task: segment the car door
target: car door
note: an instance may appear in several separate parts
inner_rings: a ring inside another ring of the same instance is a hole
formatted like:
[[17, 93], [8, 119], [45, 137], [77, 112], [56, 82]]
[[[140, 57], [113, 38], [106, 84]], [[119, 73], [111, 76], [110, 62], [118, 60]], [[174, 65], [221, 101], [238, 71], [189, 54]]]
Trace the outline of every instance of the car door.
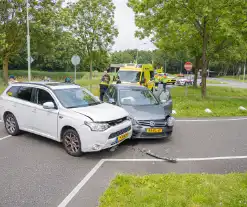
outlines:
[[[58, 130], [57, 131], [58, 125], [58, 115], [59, 113], [55, 99], [51, 92], [47, 90], [39, 88], [35, 88], [35, 96], [36, 110], [34, 111], [35, 123], [33, 126], [33, 130], [37, 133], [41, 135], [54, 140], [59, 141]], [[46, 102], [53, 102], [56, 108], [52, 109], [44, 109], [42, 105]]]
[[104, 96], [103, 99], [104, 102], [109, 102], [109, 98], [110, 100], [113, 96], [114, 91], [114, 87], [112, 85], [110, 86], [109, 87]]
[[33, 112], [35, 108], [35, 105], [32, 100], [33, 100], [33, 87], [29, 86], [21, 86], [15, 96], [16, 96], [15, 100], [14, 101], [13, 99], [11, 104], [18, 123], [21, 130], [30, 131], [32, 132], [32, 123], [33, 125], [32, 116]]

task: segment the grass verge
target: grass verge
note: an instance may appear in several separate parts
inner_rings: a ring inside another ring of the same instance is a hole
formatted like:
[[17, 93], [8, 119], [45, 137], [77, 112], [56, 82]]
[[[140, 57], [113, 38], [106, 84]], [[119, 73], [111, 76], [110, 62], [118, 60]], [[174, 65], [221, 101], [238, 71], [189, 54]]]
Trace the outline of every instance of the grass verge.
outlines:
[[[237, 116], [247, 116], [247, 111], [240, 111], [238, 108], [241, 106], [247, 108], [247, 89], [238, 89], [227, 87], [213, 87], [207, 86], [207, 98], [203, 99], [201, 97], [201, 93], [200, 88], [196, 89], [189, 87], [188, 90], [188, 96], [185, 96], [185, 88], [177, 87], [171, 89], [172, 98], [174, 103], [173, 108], [177, 113], [174, 117], [204, 117]], [[213, 111], [211, 113], [206, 113], [205, 111], [206, 107]]]
[[165, 175], [151, 175], [145, 176], [123, 175], [118, 175], [111, 183], [109, 187], [100, 199], [100, 207], [169, 207], [175, 206], [178, 207], [201, 207], [216, 206], [227, 207], [231, 206], [238, 207], [242, 207], [247, 206], [247, 174], [228, 174], [224, 175], [194, 174], [167, 174]]

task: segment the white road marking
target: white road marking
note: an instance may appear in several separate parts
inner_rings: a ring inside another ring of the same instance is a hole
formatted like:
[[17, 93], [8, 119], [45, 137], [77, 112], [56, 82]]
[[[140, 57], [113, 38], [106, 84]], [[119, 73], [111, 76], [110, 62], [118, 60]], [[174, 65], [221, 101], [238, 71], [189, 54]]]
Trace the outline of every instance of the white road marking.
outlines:
[[[177, 158], [175, 159], [179, 162], [203, 161], [218, 160], [226, 160], [243, 159], [247, 159], [247, 156], [227, 156], [223, 157], [214, 157], [196, 158]], [[168, 162], [160, 159], [104, 159], [104, 162], [157, 162], [155, 161], [162, 162]]]
[[7, 135], [7, 136], [0, 138], [0, 142], [1, 141], [10, 137], [12, 137], [12, 135]]
[[93, 168], [81, 181], [70, 193], [58, 206], [59, 207], [63, 207], [67, 206], [67, 205], [74, 197], [82, 188], [90, 179], [97, 171], [102, 165], [105, 161], [104, 159], [103, 159], [99, 161]]
[[215, 122], [230, 121], [240, 121], [247, 120], [247, 117], [243, 117], [245, 118], [232, 118], [220, 119], [222, 118], [218, 119], [189, 119], [187, 120], [179, 119], [177, 120], [176, 118], [176, 122]]
[[[94, 175], [105, 162], [166, 162], [166, 161], [159, 159], [101, 159], [92, 169], [80, 182], [69, 194], [58, 206], [59, 207], [66, 207], [68, 204], [76, 195], [85, 185]], [[196, 158], [177, 158], [177, 161], [180, 162], [186, 162], [201, 161], [224, 160], [243, 159], [247, 159], [247, 156], [227, 156], [223, 157], [216, 157]]]

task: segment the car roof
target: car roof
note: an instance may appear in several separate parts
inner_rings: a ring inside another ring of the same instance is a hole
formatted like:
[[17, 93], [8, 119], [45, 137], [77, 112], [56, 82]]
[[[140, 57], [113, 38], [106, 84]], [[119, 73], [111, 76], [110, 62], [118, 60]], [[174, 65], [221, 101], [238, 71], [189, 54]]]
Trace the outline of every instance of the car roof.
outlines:
[[124, 84], [112, 84], [112, 87], [113, 85], [116, 89], [120, 90], [129, 89], [137, 89], [146, 90], [150, 90], [146, 88], [146, 87], [138, 85]]
[[17, 86], [25, 86], [23, 85], [30, 86], [41, 86], [46, 87], [52, 90], [60, 89], [75, 88], [79, 88], [80, 86], [76, 84], [70, 83], [54, 82], [48, 82], [42, 81], [44, 82], [40, 81], [42, 82], [16, 82], [11, 84], [12, 86], [16, 85]]

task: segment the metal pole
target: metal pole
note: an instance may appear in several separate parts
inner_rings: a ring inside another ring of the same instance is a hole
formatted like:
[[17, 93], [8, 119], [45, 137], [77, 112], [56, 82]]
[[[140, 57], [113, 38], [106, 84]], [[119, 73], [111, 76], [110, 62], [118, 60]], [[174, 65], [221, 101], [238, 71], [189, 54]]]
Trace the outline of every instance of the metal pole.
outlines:
[[137, 48], [136, 60], [136, 64], [138, 64], [138, 50]]
[[181, 62], [180, 73], [182, 73], [182, 60], [181, 59], [180, 64]]
[[76, 83], [76, 64], [75, 66], [74, 79], [74, 83]]
[[165, 63], [165, 74], [167, 70], [166, 69], [166, 60]]
[[28, 80], [30, 83], [31, 79], [31, 59], [30, 44], [30, 34], [29, 29], [30, 31], [29, 26], [29, 4], [28, 0], [26, 0], [26, 6], [27, 18], [26, 22], [27, 20], [27, 45], [28, 61]]
[[[185, 96], [189, 95], [188, 94], [188, 83], [186, 83], [186, 85]], [[188, 78], [188, 70], [187, 72], [187, 80]]]
[[243, 81], [245, 81], [246, 69], [246, 61], [245, 59], [244, 70]]

